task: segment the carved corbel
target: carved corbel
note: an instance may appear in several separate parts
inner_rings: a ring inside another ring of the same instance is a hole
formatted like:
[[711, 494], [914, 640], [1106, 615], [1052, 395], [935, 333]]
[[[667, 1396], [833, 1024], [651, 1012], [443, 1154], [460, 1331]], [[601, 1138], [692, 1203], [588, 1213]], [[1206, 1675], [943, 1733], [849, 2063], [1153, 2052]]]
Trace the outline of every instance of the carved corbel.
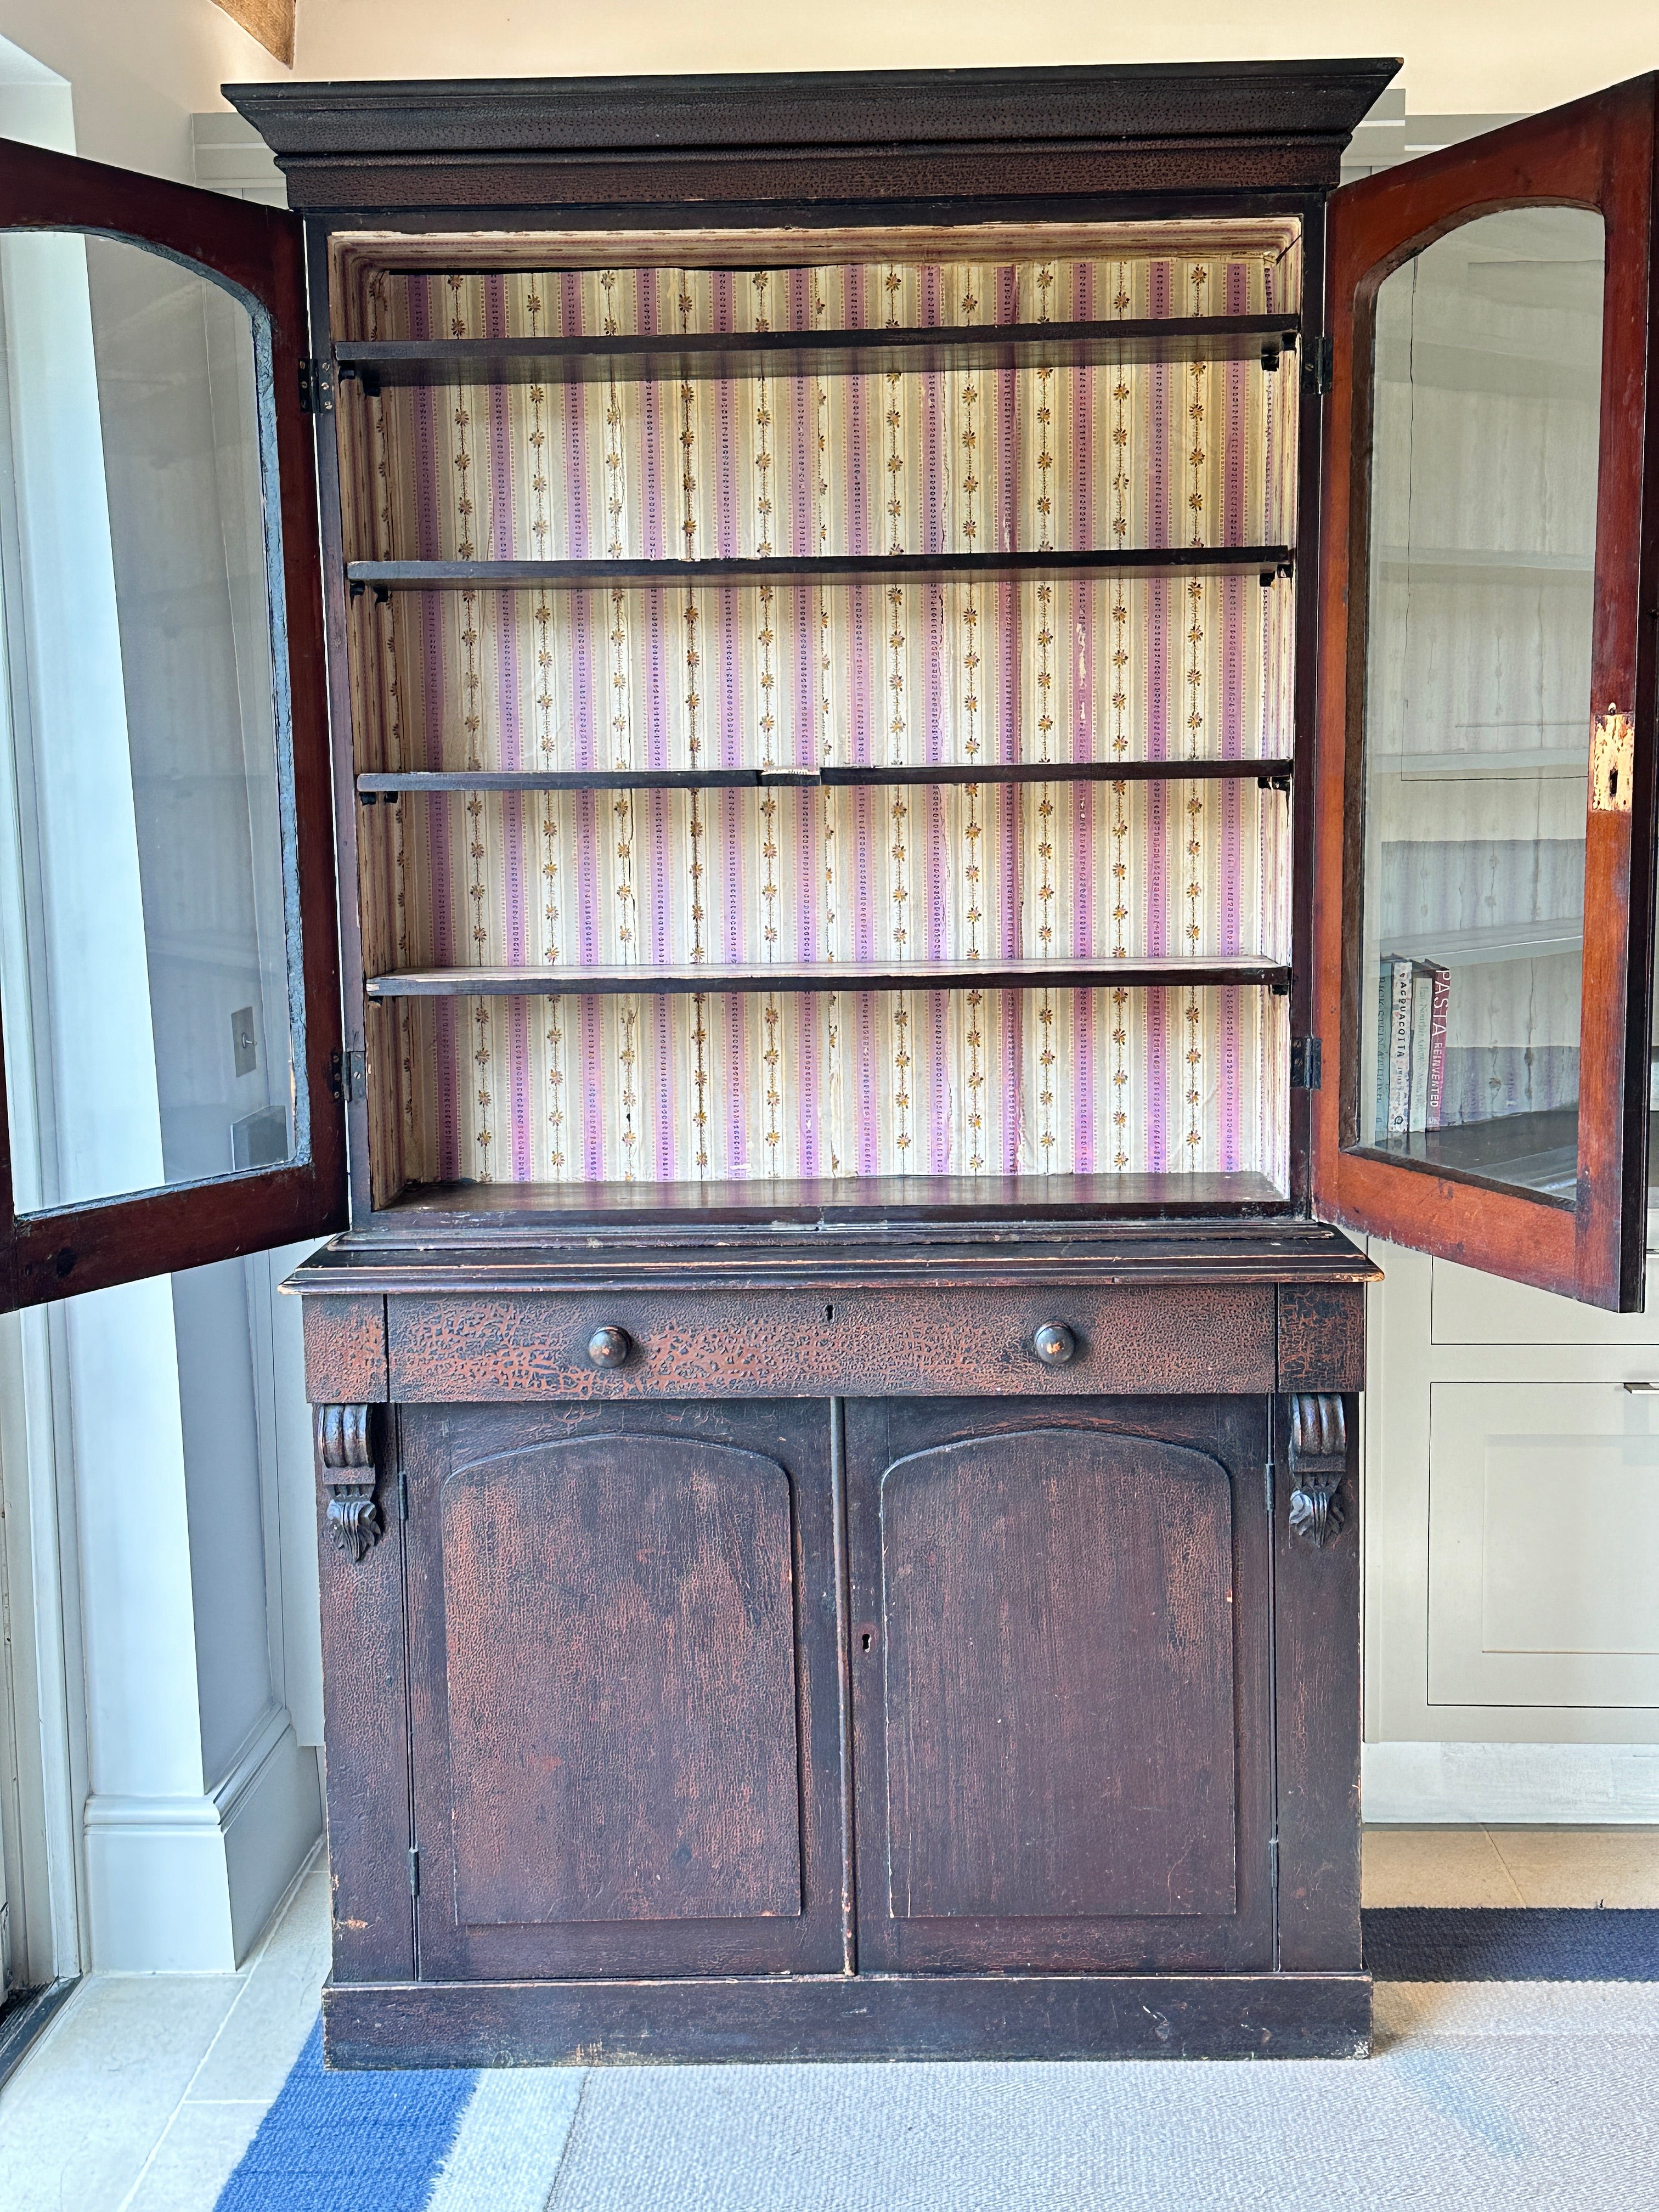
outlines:
[[1291, 1396], [1290, 1453], [1292, 1487], [1288, 1506], [1291, 1534], [1316, 1547], [1341, 1531], [1345, 1518], [1340, 1494], [1347, 1458], [1345, 1403], [1340, 1395], [1308, 1394]]
[[361, 1562], [384, 1534], [384, 1522], [374, 1493], [377, 1477], [373, 1438], [374, 1407], [367, 1404], [322, 1405], [314, 1408], [314, 1432], [320, 1480], [328, 1496], [326, 1523], [335, 1544], [356, 1562]]

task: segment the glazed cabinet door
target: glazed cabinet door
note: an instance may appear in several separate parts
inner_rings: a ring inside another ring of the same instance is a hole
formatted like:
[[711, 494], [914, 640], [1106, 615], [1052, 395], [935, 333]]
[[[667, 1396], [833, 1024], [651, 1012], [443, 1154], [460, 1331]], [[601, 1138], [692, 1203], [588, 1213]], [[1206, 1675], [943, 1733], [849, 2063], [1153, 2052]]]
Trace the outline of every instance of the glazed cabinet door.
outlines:
[[572, 1409], [418, 1407], [400, 1413], [407, 1528], [419, 1973], [437, 1979], [839, 1970], [843, 1960], [835, 1553], [826, 1407], [810, 1403]]
[[344, 1126], [337, 1094], [341, 1015], [314, 458], [302, 397], [307, 339], [301, 224], [283, 212], [0, 141], [0, 1012], [5, 1077], [0, 1107], [0, 1308], [25, 1305], [324, 1234], [345, 1224]]
[[1002, 1401], [994, 1407], [901, 1399], [852, 1405], [847, 1423], [860, 1967], [876, 1970], [1090, 1970], [1269, 1966], [1273, 1960], [1269, 1535], [1265, 1482], [1268, 1401]]
[[1324, 1083], [1314, 1097], [1313, 1187], [1319, 1212], [1352, 1228], [1604, 1308], [1640, 1308], [1647, 1242], [1654, 890], [1656, 659], [1659, 653], [1659, 418], [1651, 383], [1659, 328], [1655, 295], [1656, 86], [1652, 76], [1345, 188], [1333, 198], [1328, 233], [1333, 387], [1326, 405], [1320, 631], [1314, 1030], [1324, 1038]]

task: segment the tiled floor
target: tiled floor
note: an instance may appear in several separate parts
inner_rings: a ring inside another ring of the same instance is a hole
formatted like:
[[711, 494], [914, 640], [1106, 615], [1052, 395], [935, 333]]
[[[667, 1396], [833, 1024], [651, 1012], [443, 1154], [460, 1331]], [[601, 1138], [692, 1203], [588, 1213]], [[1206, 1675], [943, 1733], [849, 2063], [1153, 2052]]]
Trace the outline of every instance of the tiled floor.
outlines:
[[327, 1871], [319, 1858], [303, 1874], [240, 1971], [234, 1975], [92, 1976], [73, 1994], [0, 2096], [0, 2207], [6, 2212], [209, 2212], [314, 2024], [328, 1957]]
[[[77, 1990], [0, 2097], [0, 2207], [6, 2212], [209, 2212], [314, 2022], [328, 1949], [326, 1872], [319, 1862], [305, 1872], [242, 1971], [228, 1976], [93, 1977]], [[1366, 1905], [1659, 1906], [1659, 1828], [1468, 1829], [1370, 1828], [1364, 1840]], [[1423, 2029], [1419, 2013], [1495, 2000], [1450, 1989], [1388, 1992], [1379, 2002], [1379, 2032], [1392, 2040]], [[1525, 1996], [1528, 2019], [1548, 2016], [1564, 1996], [1542, 1986]]]

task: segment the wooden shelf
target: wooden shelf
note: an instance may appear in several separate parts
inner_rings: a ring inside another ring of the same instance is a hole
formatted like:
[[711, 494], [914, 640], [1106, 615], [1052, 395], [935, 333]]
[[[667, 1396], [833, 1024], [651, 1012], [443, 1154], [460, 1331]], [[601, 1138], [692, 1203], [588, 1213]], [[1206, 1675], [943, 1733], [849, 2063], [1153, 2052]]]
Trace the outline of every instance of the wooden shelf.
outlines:
[[366, 979], [365, 990], [371, 1000], [409, 997], [659, 995], [739, 993], [806, 994], [979, 989], [1087, 988], [1208, 984], [1289, 987], [1291, 970], [1286, 964], [1255, 957], [1224, 956], [1207, 959], [1161, 960], [1136, 958], [919, 961], [898, 964], [829, 962], [725, 964], [706, 962], [661, 966], [481, 967], [398, 970]]
[[1276, 546], [1192, 547], [1066, 551], [744, 557], [708, 559], [616, 559], [572, 561], [383, 561], [348, 562], [346, 574], [352, 591], [440, 591], [532, 588], [556, 591], [623, 588], [703, 587], [796, 581], [825, 584], [956, 579], [993, 582], [1102, 574], [1137, 576], [1204, 573], [1257, 575], [1267, 582], [1294, 569], [1294, 549]]
[[938, 763], [918, 766], [848, 766], [675, 769], [501, 770], [363, 772], [356, 779], [359, 794], [368, 803], [407, 793], [477, 791], [533, 792], [537, 791], [920, 786], [1096, 781], [1280, 781], [1291, 776], [1295, 763], [1287, 757], [1243, 761], [1200, 760], [981, 764]]
[[1252, 1170], [1208, 1173], [1136, 1172], [1088, 1175], [854, 1176], [807, 1180], [760, 1176], [742, 1182], [491, 1183], [460, 1182], [406, 1187], [375, 1218], [415, 1215], [458, 1227], [487, 1224], [555, 1231], [571, 1221], [624, 1226], [684, 1220], [813, 1224], [822, 1221], [975, 1222], [995, 1219], [1040, 1222], [1124, 1211], [1173, 1219], [1224, 1212], [1280, 1210], [1288, 1205], [1287, 1195], [1267, 1178]]
[[1074, 368], [1143, 362], [1254, 359], [1277, 370], [1282, 353], [1297, 344], [1299, 318], [1283, 314], [941, 328], [647, 335], [574, 339], [562, 337], [342, 342], [335, 349], [337, 375], [372, 394], [382, 385], [470, 385], [705, 380], [769, 375], [789, 377]]

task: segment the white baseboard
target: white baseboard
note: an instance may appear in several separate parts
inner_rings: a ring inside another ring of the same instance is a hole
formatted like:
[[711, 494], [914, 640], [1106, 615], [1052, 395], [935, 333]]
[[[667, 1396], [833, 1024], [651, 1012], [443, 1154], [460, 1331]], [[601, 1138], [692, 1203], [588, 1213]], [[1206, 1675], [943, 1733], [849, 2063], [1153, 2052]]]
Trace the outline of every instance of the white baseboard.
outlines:
[[233, 1972], [259, 1933], [321, 1830], [320, 1796], [315, 1753], [299, 1746], [285, 1709], [273, 1708], [263, 1719], [216, 1790], [196, 1796], [94, 1796], [86, 1803], [85, 1826], [92, 1966], [100, 1972]]
[[1387, 1741], [1364, 1745], [1362, 1755], [1362, 1812], [1367, 1824], [1605, 1825], [1659, 1823], [1659, 1746]]
[[214, 1794], [221, 1818], [228, 1882], [231, 1928], [235, 1959], [239, 1964], [258, 1936], [322, 1830], [321, 1796], [315, 1751], [298, 1745], [294, 1728], [284, 1712], [282, 1731], [256, 1762], [238, 1771]]

